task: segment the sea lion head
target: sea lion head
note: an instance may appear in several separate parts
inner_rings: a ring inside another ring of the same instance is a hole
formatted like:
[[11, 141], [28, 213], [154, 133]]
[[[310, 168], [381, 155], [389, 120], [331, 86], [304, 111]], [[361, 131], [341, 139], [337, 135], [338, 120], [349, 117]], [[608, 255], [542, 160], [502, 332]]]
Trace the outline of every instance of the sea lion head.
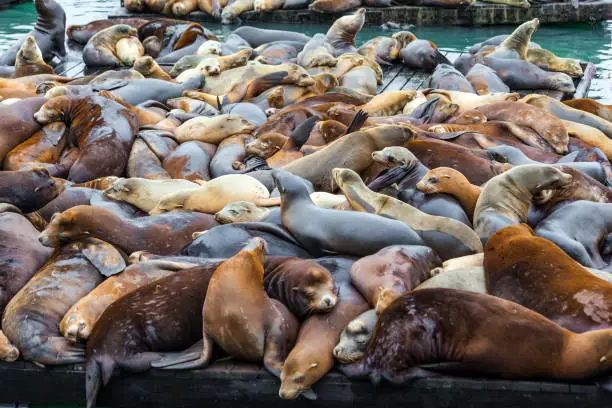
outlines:
[[55, 94], [51, 96], [47, 96], [47, 94], [50, 90], [55, 88], [57, 87], [54, 81], [44, 81], [38, 85], [36, 89], [36, 93], [39, 95], [43, 95], [48, 98], [50, 98], [56, 96], [64, 95], [67, 91], [67, 89], [65, 86], [59, 88], [65, 88], [66, 92], [58, 94]]
[[143, 0], [125, 0], [124, 2], [124, 6], [127, 10], [139, 12], [143, 12], [145, 8], [145, 5]]
[[239, 222], [255, 222], [259, 221], [269, 214], [269, 210], [266, 208], [259, 207], [251, 202], [243, 201], [228, 203], [224, 208], [215, 214], [215, 220], [221, 224], [225, 224]]
[[127, 179], [119, 178], [115, 182], [103, 190], [103, 195], [114, 200], [125, 201], [127, 197], [134, 193], [138, 188], [134, 185], [137, 181], [131, 178]]
[[28, 36], [19, 50], [16, 57], [18, 61], [22, 64], [33, 64], [43, 62], [43, 58], [42, 53], [34, 37], [30, 35]]
[[392, 35], [392, 39], [396, 40], [399, 44], [400, 45], [399, 49], [404, 48], [410, 43], [417, 39], [417, 37], [412, 33], [408, 31], [401, 31]]
[[570, 174], [565, 173], [558, 168], [550, 165], [536, 164], [527, 164], [514, 167], [505, 173], [511, 179], [518, 185], [522, 185], [532, 193], [530, 194], [535, 194], [543, 190], [560, 188], [565, 186], [571, 182], [572, 178]]
[[565, 58], [567, 59], [563, 59], [563, 65], [562, 69], [568, 74], [572, 77], [576, 77], [580, 78], [584, 76], [584, 72], [579, 62], [575, 60], [570, 58]]
[[43, 126], [53, 122], [64, 121], [66, 108], [69, 106], [70, 102], [69, 98], [65, 96], [59, 96], [49, 100], [34, 114], [34, 118], [36, 122]]
[[111, 34], [112, 38], [117, 39], [132, 36], [137, 36], [138, 30], [135, 28], [125, 24], [119, 24], [110, 27], [107, 29], [109, 34]]
[[575, 92], [575, 86], [572, 78], [568, 75], [564, 73], [554, 73], [548, 78], [551, 82], [552, 89], [558, 90], [567, 94], [571, 94]]
[[411, 165], [418, 160], [409, 149], [399, 146], [394, 146], [390, 147], [387, 147], [379, 151], [372, 152], [372, 157], [374, 161], [387, 167], [388, 168], [392, 168]]
[[46, 229], [42, 231], [38, 238], [41, 244], [48, 247], [58, 247], [66, 242], [73, 241], [85, 238], [92, 234], [79, 224], [79, 210], [89, 206], [77, 206], [61, 213], [57, 213], [53, 215]]
[[317, 361], [304, 362], [299, 356], [290, 356], [284, 363], [280, 378], [281, 378], [281, 387], [279, 391], [280, 398], [288, 400], [294, 400], [301, 396], [311, 400], [317, 399], [316, 394], [309, 388], [320, 378], [321, 364]]
[[330, 73], [323, 72], [315, 75], [313, 77], [316, 83], [320, 85], [324, 90], [328, 90], [338, 86], [339, 82], [337, 78], [334, 74]]
[[280, 194], [282, 199], [286, 197], [290, 199], [303, 198], [313, 205], [310, 196], [307, 181], [298, 176], [296, 176], [285, 170], [279, 169], [271, 169], [271, 175]]
[[372, 336], [376, 316], [375, 311], [371, 310], [359, 316], [348, 324], [341, 334], [340, 339], [333, 351], [333, 355], [340, 363], [345, 364], [351, 363], [359, 360], [363, 357], [366, 348]]
[[336, 306], [338, 299], [335, 282], [329, 270], [313, 261], [303, 260], [297, 260], [289, 263], [292, 271], [299, 271], [296, 281], [292, 281], [293, 285], [292, 292], [292, 306], [291, 310], [298, 315], [303, 316], [311, 312], [320, 313], [326, 313], [332, 310]]
[[247, 155], [255, 155], [266, 159], [270, 157], [274, 154], [279, 151], [286, 142], [287, 138], [279, 133], [269, 133], [261, 136], [257, 139], [251, 142], [246, 145], [246, 151]]
[[206, 55], [211, 54], [220, 56], [222, 53], [221, 44], [217, 41], [212, 40], [208, 40], [201, 44], [196, 53], [196, 55]]
[[287, 75], [283, 83], [293, 83], [298, 86], [307, 87], [315, 84], [314, 78], [305, 70], [303, 68], [296, 65], [287, 71]]
[[133, 66], [134, 70], [141, 73], [145, 77], [153, 73], [157, 64], [154, 59], [150, 56], [142, 56], [137, 58], [134, 62]]
[[167, 0], [146, 0], [146, 3], [148, 7], [149, 8], [153, 11], [157, 13], [161, 13], [166, 4]]
[[206, 76], [215, 76], [221, 74], [221, 66], [219, 61], [215, 58], [207, 58], [198, 65], [201, 69], [202, 74]]
[[145, 54], [150, 56], [154, 58], [158, 57], [162, 47], [161, 41], [155, 36], [146, 37], [142, 43], [145, 51]]
[[191, 12], [191, 10], [187, 8], [185, 4], [181, 2], [178, 2], [172, 5], [172, 14], [175, 16], [185, 16]]
[[339, 188], [343, 190], [348, 187], [352, 185], [358, 184], [359, 185], [363, 183], [362, 179], [357, 173], [352, 170], [345, 168], [334, 168], [332, 171], [332, 177], [334, 181]]
[[438, 167], [440, 168], [433, 169], [428, 172], [416, 186], [418, 190], [426, 194], [431, 194], [448, 191], [456, 184], [458, 178], [462, 179], [465, 177], [460, 172], [452, 168], [446, 167]]

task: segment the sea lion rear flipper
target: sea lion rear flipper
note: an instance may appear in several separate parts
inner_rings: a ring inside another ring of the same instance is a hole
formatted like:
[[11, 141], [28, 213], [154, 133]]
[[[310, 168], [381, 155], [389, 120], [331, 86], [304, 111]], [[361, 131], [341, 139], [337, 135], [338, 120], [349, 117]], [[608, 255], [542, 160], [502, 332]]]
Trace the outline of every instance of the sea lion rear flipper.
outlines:
[[98, 83], [92, 84], [92, 89], [94, 92], [98, 92], [103, 90], [110, 91], [115, 90], [119, 88], [121, 88], [127, 85], [129, 81], [118, 79], [111, 79], [113, 80], [109, 80]]
[[567, 154], [559, 159], [556, 163], [558, 164], [563, 163], [568, 163], [575, 162], [576, 157], [580, 154], [580, 151], [579, 150]]
[[169, 370], [183, 370], [206, 367], [210, 362], [212, 355], [214, 344], [211, 338], [207, 336], [182, 352], [168, 353], [162, 354], [162, 358], [151, 363], [151, 367]]
[[363, 110], [359, 110], [349, 125], [345, 133], [345, 134], [349, 134], [358, 131], [365, 123], [368, 119], [369, 116], [367, 112]]

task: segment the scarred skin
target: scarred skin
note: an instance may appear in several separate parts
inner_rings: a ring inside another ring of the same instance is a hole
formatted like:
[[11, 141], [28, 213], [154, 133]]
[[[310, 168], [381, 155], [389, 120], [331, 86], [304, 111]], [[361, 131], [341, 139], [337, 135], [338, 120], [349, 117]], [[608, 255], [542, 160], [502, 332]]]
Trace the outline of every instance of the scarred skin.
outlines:
[[495, 296], [515, 302], [543, 315], [561, 326], [575, 333], [597, 330], [612, 328], [612, 315], [608, 312], [612, 307], [612, 284], [594, 276], [548, 239], [537, 237], [531, 228], [525, 224], [502, 228], [490, 237], [485, 249], [484, 264], [487, 292]]
[[583, 380], [605, 373], [612, 368], [612, 330], [603, 330], [579, 334], [573, 333], [558, 326], [546, 318], [519, 305], [493, 296], [450, 289], [422, 289], [405, 295], [396, 301], [380, 315], [373, 336], [361, 361], [340, 368], [349, 377], [368, 377], [377, 384], [382, 378], [394, 384], [402, 384], [418, 378], [437, 376], [443, 373], [495, 376], [511, 379]]
[[110, 175], [119, 176], [123, 174], [135, 135], [138, 128], [138, 121], [135, 115], [128, 109], [113, 100], [99, 96], [92, 96], [81, 98], [72, 98], [61, 96], [52, 99], [45, 103], [34, 115], [35, 120], [42, 125], [57, 121], [62, 121], [70, 125], [70, 130], [67, 141], [69, 147], [78, 147], [80, 151], [79, 157], [71, 168], [68, 176], [68, 180], [79, 183]]
[[102, 208], [86, 206], [76, 206], [54, 217], [38, 239], [46, 246], [58, 247], [63, 241], [78, 239], [84, 236], [90, 236], [98, 238], [117, 246], [127, 254], [140, 250], [146, 250], [160, 254], [178, 254], [180, 250], [191, 242], [193, 233], [210, 229], [218, 224], [212, 215], [193, 212], [175, 212], [131, 220], [122, 219], [110, 211]]

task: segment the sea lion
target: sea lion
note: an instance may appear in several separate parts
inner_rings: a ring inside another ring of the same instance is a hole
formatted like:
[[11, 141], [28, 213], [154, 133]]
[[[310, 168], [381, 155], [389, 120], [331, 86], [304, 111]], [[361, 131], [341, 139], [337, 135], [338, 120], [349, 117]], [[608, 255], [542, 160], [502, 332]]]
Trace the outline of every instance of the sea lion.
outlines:
[[162, 167], [161, 161], [159, 159], [142, 139], [137, 138], [134, 142], [128, 160], [126, 168], [126, 175], [131, 178], [134, 177], [144, 178], [156, 180], [168, 180], [172, 178]]
[[485, 115], [488, 120], [504, 120], [532, 128], [552, 146], [557, 153], [563, 154], [568, 152], [568, 147], [569, 137], [565, 128], [560, 119], [541, 108], [524, 103], [516, 102], [501, 102], [478, 107], [474, 108]]
[[484, 53], [496, 58], [504, 58], [509, 59], [518, 58], [525, 60], [531, 37], [535, 31], [539, 28], [540, 24], [539, 19], [536, 18], [525, 22], [520, 25], [505, 39], [497, 47], [493, 47], [490, 49], [481, 49], [479, 53]]
[[579, 62], [571, 58], [560, 58], [558, 57], [550, 51], [542, 48], [529, 48], [526, 53], [526, 59], [544, 70], [565, 73], [573, 77], [581, 77], [584, 75], [583, 70]]
[[312, 11], [323, 13], [339, 13], [352, 10], [362, 5], [362, 0], [349, 0], [340, 2], [332, 0], [316, 0], [308, 5], [308, 9]]
[[569, 256], [585, 267], [607, 270], [609, 261], [603, 259], [604, 255], [609, 255], [604, 248], [608, 234], [612, 231], [610, 221], [610, 207], [609, 203], [594, 202], [581, 200], [572, 202], [555, 209], [552, 213], [537, 224], [536, 229], [536, 235], [551, 241], [562, 249]]
[[187, 121], [181, 125], [175, 130], [174, 135], [177, 141], [181, 143], [186, 141], [195, 140], [208, 143], [218, 144], [229, 136], [252, 133], [256, 128], [256, 126], [239, 116], [225, 114], [212, 117], [196, 117]]
[[482, 64], [477, 63], [469, 70], [465, 76], [467, 80], [471, 83], [476, 93], [480, 95], [490, 94], [495, 92], [508, 93], [510, 92], [510, 88], [502, 81], [494, 70]]
[[445, 64], [452, 66], [452, 63], [441, 53], [433, 42], [425, 40], [416, 39], [405, 46], [400, 52], [400, 57], [403, 64], [411, 68], [423, 70], [427, 72], [433, 72], [438, 65]]
[[355, 45], [355, 38], [364, 25], [366, 10], [365, 8], [360, 8], [353, 14], [338, 18], [331, 26], [326, 35], [327, 40], [332, 46], [334, 48], [336, 57], [342, 54], [349, 52], [353, 53], [358, 51]]
[[137, 117], [128, 109], [113, 100], [99, 96], [92, 96], [81, 98], [71, 98], [63, 96], [51, 99], [47, 102], [34, 114], [34, 118], [39, 124], [44, 125], [58, 121], [70, 124], [70, 131], [68, 137], [68, 144], [79, 148], [80, 152], [79, 157], [70, 169], [68, 180], [78, 183], [110, 175], [120, 176], [124, 171], [138, 125]]
[[110, 304], [130, 293], [150, 283], [170, 275], [177, 271], [197, 266], [186, 263], [179, 263], [160, 261], [150, 261], [128, 266], [123, 272], [107, 279], [73, 305], [66, 313], [59, 324], [59, 330], [66, 339], [72, 343], [79, 343], [88, 339], [95, 324]]
[[575, 137], [586, 143], [599, 149], [603, 152], [608, 159], [612, 159], [612, 142], [606, 134], [594, 127], [580, 123], [566, 120], [562, 120], [563, 123], [567, 130], [570, 137]]
[[201, 187], [193, 190], [184, 190], [163, 196], [156, 205], [150, 212], [151, 215], [179, 210], [186, 211], [196, 211], [204, 213], [214, 214], [222, 209], [228, 203], [241, 200], [256, 202], [260, 200], [269, 198], [269, 191], [263, 184], [251, 176], [239, 174], [231, 174], [215, 178], [207, 182], [200, 182]]
[[235, 202], [229, 203], [222, 209], [215, 214], [215, 220], [221, 224], [225, 224], [243, 222], [256, 222], [261, 221], [266, 222], [265, 218], [270, 214], [271, 210], [265, 207], [260, 207], [248, 201], [237, 201]]
[[64, 190], [64, 186], [61, 180], [57, 180], [51, 177], [47, 169], [41, 168], [34, 168], [24, 171], [0, 171], [0, 203], [4, 203], [12, 205], [25, 213], [33, 212], [43, 207], [59, 195]]
[[331, 170], [336, 167], [344, 166], [358, 172], [363, 172], [374, 163], [370, 153], [388, 146], [401, 144], [409, 141], [415, 137], [416, 133], [413, 127], [402, 125], [385, 125], [369, 129], [358, 131], [345, 136], [333, 142], [320, 151], [297, 160], [283, 167], [286, 171], [304, 178], [312, 182], [316, 190], [329, 192], [333, 192]]
[[111, 91], [112, 94], [122, 99], [126, 102], [132, 105], [136, 105], [151, 100], [158, 101], [163, 103], [169, 99], [180, 97], [184, 92], [192, 89], [196, 89], [202, 86], [203, 76], [195, 76], [182, 83], [173, 83], [168, 81], [151, 78], [138, 79], [130, 81]]
[[86, 65], [91, 67], [102, 66], [106, 66], [115, 67], [123, 65], [128, 65], [119, 57], [117, 46], [120, 40], [132, 37], [136, 37], [138, 33], [138, 29], [125, 25], [115, 25], [100, 31], [90, 38], [83, 50], [83, 59]]
[[54, 216], [48, 226], [39, 236], [39, 240], [44, 246], [56, 247], [67, 241], [78, 239], [84, 236], [89, 236], [101, 239], [119, 248], [127, 254], [140, 250], [146, 250], [160, 254], [176, 254], [183, 248], [192, 241], [193, 232], [208, 230], [217, 224], [212, 215], [189, 212], [176, 212], [148, 217], [144, 217], [131, 220], [122, 219], [110, 211], [103, 208], [79, 205]]
[[0, 56], [0, 65], [14, 65], [18, 51], [27, 37], [33, 36], [41, 50], [45, 61], [49, 61], [56, 56], [60, 58], [66, 56], [65, 39], [65, 29], [66, 15], [61, 5], [54, 0], [35, 0], [34, 3], [38, 17], [32, 30], [22, 38], [14, 42], [9, 49], [3, 52]]
[[[378, 318], [373, 337], [369, 343], [361, 360], [353, 364], [341, 367], [341, 371], [351, 377], [369, 377], [377, 383], [382, 377], [394, 384], [400, 384], [419, 378], [437, 376], [441, 373], [461, 373], [493, 375], [509, 378], [541, 378], [561, 380], [579, 380], [596, 376], [609, 371], [607, 360], [610, 349], [609, 343], [612, 335], [612, 329], [579, 334], [567, 331], [540, 315], [514, 303], [488, 295], [449, 289], [423, 289], [404, 295], [383, 312]], [[524, 355], [527, 344], [532, 346], [525, 359], [516, 358]], [[463, 350], [460, 357], [455, 354], [455, 350]], [[431, 329], [423, 333], [424, 324]], [[395, 348], [404, 345], [400, 352]], [[447, 328], [452, 320], [452, 329]], [[499, 346], [503, 348], [503, 352], [498, 351]], [[432, 343], [440, 346], [431, 347]]]
[[35, 167], [46, 168], [52, 176], [56, 177], [61, 176], [67, 176], [67, 169], [63, 168], [57, 164], [66, 145], [66, 138], [65, 136], [67, 128], [63, 122], [54, 122], [44, 127], [39, 131], [34, 134], [28, 139], [10, 151], [5, 158], [3, 166], [5, 170], [27, 170]]
[[[403, 47], [404, 43], [395, 38], [393, 38], [378, 36], [380, 37], [375, 37], [361, 45], [358, 50], [359, 54], [363, 55], [375, 60], [380, 64], [388, 65], [396, 61], [399, 57], [400, 52]], [[413, 37], [412, 40], [417, 39], [412, 33], [408, 33]]]
[[476, 203], [482, 191], [481, 187], [471, 184], [463, 174], [453, 168], [445, 167], [439, 167], [429, 171], [421, 180], [417, 185], [417, 189], [427, 194], [445, 193], [456, 197], [471, 220], [473, 219]]
[[129, 66], [133, 66], [136, 59], [144, 55], [145, 51], [144, 47], [140, 41], [137, 37], [129, 37], [120, 39], [116, 44], [115, 47], [116, 54], [118, 58], [122, 65]]
[[162, 11], [162, 14], [173, 16], [181, 17], [186, 16], [191, 12], [199, 10], [198, 4], [198, 0], [167, 0]]
[[559, 325], [575, 333], [580, 333], [595, 330], [609, 329], [612, 324], [612, 317], [607, 312], [612, 306], [611, 302], [612, 284], [596, 277], [582, 267], [560, 248], [546, 239], [538, 237], [526, 224], [505, 227], [491, 236], [485, 249], [484, 266], [488, 293], [517, 303], [543, 315]]
[[[182, 270], [136, 290], [113, 303], [105, 310], [94, 327], [87, 344], [86, 387], [87, 407], [94, 408], [96, 397], [102, 385], [107, 384], [113, 375], [115, 368], [130, 371], [141, 372], [150, 369], [150, 362], [160, 358], [159, 352], [181, 350], [197, 341], [202, 336], [202, 308], [211, 276], [221, 262], [211, 262], [210, 264]], [[126, 342], [125, 338], [133, 338], [132, 342]], [[181, 296], [171, 295], [180, 291]], [[154, 309], [146, 305], [155, 305]]]
[[28, 36], [17, 53], [15, 64], [15, 76], [19, 77], [38, 74], [55, 74], [54, 69], [43, 60], [42, 53], [36, 42], [35, 38], [32, 36]]
[[338, 287], [338, 301], [335, 307], [327, 314], [314, 314], [310, 316], [302, 323], [295, 346], [291, 351], [284, 362], [281, 374], [281, 387], [279, 391], [279, 396], [284, 399], [297, 399], [300, 395], [310, 399], [317, 399], [311, 388], [313, 384], [326, 375], [334, 366], [333, 350], [338, 340], [340, 333], [349, 322], [369, 307], [366, 301], [352, 286], [348, 272], [352, 261], [345, 258], [319, 258], [316, 262], [331, 271]]
[[441, 260], [431, 248], [420, 246], [389, 246], [372, 255], [362, 258], [353, 264], [350, 271], [351, 280], [356, 289], [367, 299], [370, 305], [375, 308], [378, 315], [391, 304], [395, 299], [408, 292], [430, 277], [430, 270], [441, 264]]
[[0, 213], [0, 234], [3, 244], [0, 248], [0, 261], [3, 266], [3, 277], [0, 283], [1, 290], [0, 294], [0, 312], [4, 312], [6, 306], [13, 297], [19, 291], [53, 254], [53, 250], [43, 246], [37, 241], [36, 237], [39, 233], [26, 218], [17, 212], [8, 210]]
[[[392, 244], [421, 245], [423, 241], [413, 230], [401, 222], [365, 213], [324, 209], [316, 207], [310, 198], [305, 184], [297, 177], [286, 171], [276, 169], [271, 172], [281, 196], [281, 210], [283, 224], [310, 253], [317, 254], [327, 251], [360, 256], [368, 255]], [[366, 228], [369, 232], [364, 236], [357, 236], [355, 228]], [[354, 240], [358, 238], [359, 244]], [[317, 223], [313, 224], [314, 219]]]
[[[264, 261], [265, 241], [260, 238], [254, 238], [235, 256], [222, 263], [212, 275], [202, 310], [203, 320], [203, 347], [201, 355], [169, 356], [151, 364], [155, 367], [169, 369], [185, 369], [197, 367], [206, 367], [211, 361], [214, 343], [218, 345], [232, 357], [251, 362], [263, 362], [264, 367], [275, 376], [280, 375], [284, 359], [295, 342], [299, 328], [298, 321], [283, 304], [269, 297], [264, 290]], [[246, 325], [234, 323], [236, 318], [245, 321]]]
[[333, 355], [340, 363], [347, 364], [358, 360], [362, 357], [374, 331], [378, 317], [378, 315], [374, 309], [371, 309], [358, 316], [353, 320], [343, 329], [338, 342], [333, 351]]
[[[467, 291], [478, 293], [488, 294], [485, 282], [485, 274], [482, 266], [473, 266], [475, 267], [458, 268], [436, 274], [415, 288], [414, 291], [430, 288], [443, 288]], [[441, 268], [437, 268], [431, 272], [436, 272]]]
[[[459, 106], [458, 114], [467, 112], [482, 106], [505, 102], [515, 102], [519, 100], [520, 96], [516, 93], [491, 93], [484, 95], [479, 95], [462, 91], [448, 90], [439, 90], [438, 89], [427, 92], [427, 98], [430, 99], [438, 97], [448, 100], [448, 102]], [[492, 115], [492, 119], [487, 117], [487, 120], [494, 120], [494, 118], [505, 117], [497, 113]], [[486, 112], [482, 112], [486, 117]], [[496, 119], [500, 121], [504, 119]]]
[[484, 243], [495, 232], [503, 227], [526, 222], [528, 209], [534, 195], [544, 190], [560, 188], [566, 185], [572, 180], [571, 176], [554, 167], [547, 165], [521, 165], [513, 168], [506, 172], [492, 178], [484, 187], [478, 199], [474, 212], [474, 229]]
[[126, 19], [116, 19], [108, 20], [110, 19], [92, 21], [84, 25], [70, 25], [66, 30], [66, 34], [70, 40], [80, 44], [85, 45], [91, 37], [101, 30], [118, 24], [131, 26], [137, 28], [149, 22], [148, 20], [137, 18], [128, 18]]
[[163, 167], [172, 179], [184, 179], [193, 181], [200, 180], [207, 181], [211, 179], [209, 171], [209, 166], [211, 158], [206, 148], [206, 143], [195, 141], [189, 141], [182, 144], [165, 158], [163, 162]]
[[103, 280], [103, 275], [108, 276], [121, 272], [125, 267], [125, 262], [118, 251], [110, 245], [102, 241], [89, 238], [82, 241], [68, 244], [58, 249], [55, 254], [13, 298], [6, 307], [2, 320], [2, 327], [6, 336], [20, 351], [25, 359], [40, 364], [66, 364], [84, 362], [84, 348], [79, 345], [70, 345], [60, 334], [58, 328], [59, 321], [71, 305], [87, 294]]
[[115, 184], [117, 182], [123, 179], [115, 176], [109, 176], [107, 177], [103, 177], [82, 183], [73, 183], [70, 187], [74, 188], [81, 187], [93, 189], [98, 190], [104, 190]]
[[141, 56], [134, 61], [133, 66], [135, 70], [141, 73], [144, 77], [157, 79], [169, 81], [174, 81], [172, 77], [162, 69], [152, 57], [148, 56]]
[[439, 63], [435, 68], [429, 79], [429, 86], [430, 88], [464, 92], [465, 93], [476, 93], [470, 82], [457, 70], [451, 65], [444, 63]]
[[42, 127], [34, 120], [33, 116], [47, 100], [42, 97], [35, 97], [33, 98], [27, 98], [10, 105], [0, 105], [0, 119], [3, 124], [0, 128], [0, 160], [4, 159], [7, 153], [30, 137]]
[[335, 57], [335, 48], [330, 43], [325, 35], [318, 33], [313, 36], [304, 46], [301, 52], [297, 56], [296, 62], [303, 67], [307, 69], [315, 67], [335, 67], [338, 61]]
[[254, 10], [254, 0], [233, 0], [232, 2], [228, 3], [228, 5], [222, 9], [221, 16], [221, 20], [222, 24], [230, 24], [234, 22], [242, 13]]
[[290, 41], [299, 42], [303, 44], [307, 43], [310, 39], [310, 37], [301, 33], [291, 31], [275, 30], [271, 30], [248, 26], [242, 26], [233, 31], [232, 33], [240, 37], [249, 43], [252, 48], [256, 48], [264, 44], [265, 44], [277, 41]]
[[434, 249], [443, 260], [466, 255], [473, 252], [482, 252], [482, 245], [473, 230], [461, 222], [454, 219], [429, 215], [395, 198], [374, 192], [365, 185], [358, 174], [349, 169], [340, 169], [336, 168], [332, 172], [335, 181], [344, 193], [354, 210], [377, 214], [389, 218], [401, 221], [417, 232], [425, 244]]
[[[196, 75], [200, 73], [206, 76], [213, 76], [218, 75], [222, 72], [235, 68], [243, 66], [247, 64], [252, 53], [252, 49], [244, 49], [231, 55], [221, 56], [201, 55], [203, 56], [187, 56], [177, 62], [170, 72], [179, 82], [183, 82], [192, 75]], [[196, 64], [193, 68], [184, 68]], [[182, 61], [184, 63], [179, 65]]]
[[173, 193], [186, 190], [200, 188], [199, 184], [186, 180], [150, 180], [139, 178], [131, 178], [127, 179], [120, 179], [104, 190], [104, 195], [115, 200], [121, 200], [129, 203], [148, 213], [152, 210], [160, 199], [164, 196]]
[[612, 106], [608, 105], [604, 105], [598, 102], [591, 99], [585, 98], [581, 98], [579, 99], [572, 99], [563, 101], [563, 103], [575, 109], [576, 109], [591, 113], [604, 119], [612, 123]]
[[547, 111], [561, 119], [575, 122], [590, 126], [595, 128], [606, 134], [610, 139], [612, 136], [612, 123], [593, 114], [588, 112], [575, 109], [567, 105], [552, 98], [542, 95], [532, 94], [524, 97], [520, 100], [525, 103]]

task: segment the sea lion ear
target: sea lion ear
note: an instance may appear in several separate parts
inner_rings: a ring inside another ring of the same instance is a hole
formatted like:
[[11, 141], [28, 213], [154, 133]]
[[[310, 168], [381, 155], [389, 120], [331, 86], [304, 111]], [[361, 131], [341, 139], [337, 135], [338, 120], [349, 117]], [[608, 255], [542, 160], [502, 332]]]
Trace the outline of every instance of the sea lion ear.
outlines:
[[120, 252], [110, 244], [98, 239], [90, 238], [85, 241], [81, 251], [83, 255], [92, 265], [96, 267], [103, 276], [107, 277], [115, 275], [123, 271], [126, 267], [126, 263]]

